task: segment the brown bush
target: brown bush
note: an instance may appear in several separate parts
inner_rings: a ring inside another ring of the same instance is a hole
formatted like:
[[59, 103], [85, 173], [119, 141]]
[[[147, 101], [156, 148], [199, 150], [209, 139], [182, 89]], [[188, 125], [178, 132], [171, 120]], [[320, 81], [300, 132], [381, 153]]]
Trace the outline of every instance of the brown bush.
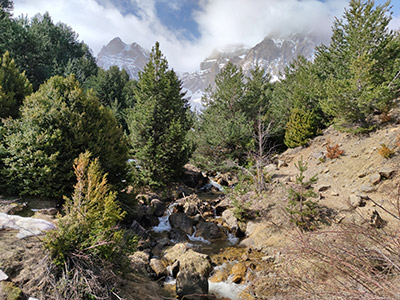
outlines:
[[331, 159], [335, 159], [342, 155], [344, 152], [344, 150], [340, 149], [340, 148], [339, 144], [334, 145], [336, 146], [331, 146], [329, 141], [327, 147], [326, 145], [327, 157]]
[[394, 155], [395, 151], [384, 144], [383, 145], [382, 143], [380, 148], [378, 148], [378, 153], [383, 157], [387, 159], [392, 157]]

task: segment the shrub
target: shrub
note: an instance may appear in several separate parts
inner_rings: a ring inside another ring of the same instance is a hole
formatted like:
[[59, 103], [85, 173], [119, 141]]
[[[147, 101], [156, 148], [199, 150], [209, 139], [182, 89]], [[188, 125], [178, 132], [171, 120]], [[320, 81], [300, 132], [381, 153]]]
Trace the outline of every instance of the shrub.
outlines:
[[9, 116], [13, 117], [17, 117], [19, 112], [19, 108], [22, 103], [24, 98], [28, 95], [32, 93], [32, 86], [26, 77], [24, 72], [20, 73], [13, 59], [10, 59], [9, 52], [5, 52], [2, 58], [0, 56], [0, 118], [5, 118]]
[[381, 144], [381, 146], [382, 147], [378, 148], [378, 153], [384, 158], [388, 159], [390, 158], [394, 155], [395, 151], [391, 149], [387, 146], [385, 144]]
[[303, 158], [294, 166], [299, 170], [299, 174], [296, 177], [296, 186], [289, 189], [289, 202], [286, 208], [287, 211], [290, 215], [291, 221], [296, 225], [302, 230], [314, 230], [317, 217], [319, 213], [317, 203], [308, 198], [315, 198], [317, 195], [312, 188], [312, 184], [314, 184], [318, 181], [316, 175], [305, 181], [304, 173], [307, 169], [307, 164], [303, 162]]
[[330, 146], [330, 142], [328, 142], [328, 145], [326, 147], [327, 153], [327, 157], [331, 159], [335, 159], [342, 155], [344, 152], [341, 148], [340, 150], [340, 146], [337, 144], [334, 146]]
[[73, 256], [94, 255], [107, 260], [111, 260], [114, 254], [118, 252], [123, 236], [123, 231], [118, 230], [117, 223], [124, 218], [125, 213], [121, 210], [116, 201], [116, 192], [111, 191], [106, 176], [102, 174], [99, 161], [98, 159], [90, 160], [90, 153], [86, 152], [80, 155], [75, 161], [74, 168], [77, 181], [74, 192], [71, 199], [64, 197], [65, 201], [64, 208], [65, 216], [58, 216], [57, 230], [48, 233], [45, 245], [50, 251], [56, 265], [63, 265], [69, 256]]
[[317, 134], [318, 128], [317, 128], [315, 115], [313, 111], [309, 111], [307, 112], [302, 109], [298, 108], [294, 108], [291, 112], [288, 123], [286, 124], [286, 128], [284, 142], [287, 147], [292, 148], [299, 146], [305, 145], [311, 138]]
[[72, 192], [74, 181], [74, 175], [72, 167], [74, 159], [81, 153], [87, 150], [99, 159], [101, 166], [109, 175], [110, 184], [119, 185], [125, 177], [127, 156], [127, 142], [122, 130], [110, 110], [100, 105], [98, 100], [92, 92], [85, 93], [80, 87], [74, 76], [64, 77], [57, 76], [52, 78], [40, 87], [38, 91], [26, 98], [21, 109], [21, 119], [7, 120], [5, 124], [4, 142], [6, 153], [4, 160], [6, 180], [11, 193], [16, 193], [46, 197], [61, 197]]

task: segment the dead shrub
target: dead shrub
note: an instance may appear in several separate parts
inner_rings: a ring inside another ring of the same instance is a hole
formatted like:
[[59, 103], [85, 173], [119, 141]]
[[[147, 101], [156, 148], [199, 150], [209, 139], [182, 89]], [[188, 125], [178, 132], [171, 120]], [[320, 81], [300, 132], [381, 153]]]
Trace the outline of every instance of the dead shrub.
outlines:
[[380, 148], [378, 148], [378, 153], [384, 158], [388, 159], [392, 157], [395, 153], [395, 151], [384, 144], [383, 145], [382, 143]]
[[340, 148], [339, 144], [334, 145], [336, 146], [331, 146], [329, 141], [326, 147], [327, 155], [328, 158], [331, 159], [335, 159], [344, 154], [344, 150], [340, 149]]

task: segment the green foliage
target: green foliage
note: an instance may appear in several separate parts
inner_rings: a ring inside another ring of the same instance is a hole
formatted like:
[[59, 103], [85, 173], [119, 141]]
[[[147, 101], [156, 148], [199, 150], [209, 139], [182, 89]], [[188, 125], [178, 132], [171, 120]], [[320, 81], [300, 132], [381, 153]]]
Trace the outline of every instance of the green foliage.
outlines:
[[285, 137], [284, 141], [286, 146], [290, 148], [294, 148], [298, 146], [305, 145], [311, 138], [317, 134], [318, 130], [316, 123], [316, 119], [315, 115], [313, 111], [307, 111], [307, 112], [302, 109], [294, 108], [291, 112], [289, 120], [286, 126]]
[[54, 24], [49, 14], [45, 13], [44, 15], [37, 15], [30, 20], [25, 17], [14, 19], [8, 15], [4, 16], [0, 16], [0, 54], [9, 51], [19, 69], [25, 71], [27, 77], [36, 91], [41, 84], [54, 75], [68, 75], [74, 73], [77, 79], [82, 83], [90, 76], [97, 73], [97, 66], [94, 58], [86, 44], [79, 42], [77, 34], [68, 26], [62, 23]]
[[330, 45], [318, 47], [315, 61], [320, 75], [324, 80], [327, 96], [321, 100], [321, 106], [325, 114], [333, 117], [336, 124], [342, 125], [353, 124], [362, 127], [368, 127], [372, 113], [376, 111], [387, 111], [393, 106], [393, 100], [399, 92], [399, 81], [394, 77], [398, 70], [400, 61], [400, 44], [392, 31], [388, 30], [388, 24], [391, 18], [388, 7], [389, 3], [382, 5], [375, 6], [374, 1], [351, 0], [348, 9], [346, 9], [342, 19], [336, 19], [333, 26], [333, 33]]
[[41, 86], [37, 92], [26, 98], [21, 110], [21, 119], [7, 120], [5, 124], [4, 142], [6, 153], [4, 160], [6, 178], [10, 192], [48, 197], [60, 197], [71, 192], [73, 186], [74, 178], [72, 167], [74, 159], [81, 153], [88, 150], [99, 159], [102, 167], [109, 175], [110, 182], [118, 186], [125, 177], [127, 154], [127, 142], [122, 131], [110, 110], [100, 105], [98, 100], [91, 92], [85, 93], [80, 87], [73, 75], [66, 78], [56, 76]]
[[181, 175], [183, 168], [192, 152], [192, 147], [188, 141], [187, 134], [192, 124], [189, 112], [188, 102], [182, 90], [182, 84], [173, 70], [168, 70], [168, 62], [159, 49], [158, 41], [152, 50], [149, 61], [142, 72], [140, 72], [135, 95], [136, 104], [134, 108], [129, 110], [127, 117], [127, 122], [130, 133], [130, 140], [133, 156], [139, 168], [142, 179], [145, 183], [155, 186], [166, 184]]
[[194, 154], [194, 160], [197, 165], [204, 169], [210, 169], [223, 171], [226, 166], [226, 160], [239, 161], [239, 164], [243, 164], [246, 159], [246, 153], [251, 146], [252, 138], [252, 124], [248, 119], [242, 107], [245, 107], [244, 98], [244, 77], [241, 69], [239, 69], [231, 63], [228, 63], [221, 72], [216, 77], [216, 86], [214, 90], [209, 89], [203, 99], [204, 109], [203, 113], [199, 117], [199, 128], [197, 128], [196, 143], [197, 148]]
[[0, 60], [0, 118], [5, 118], [10, 116], [14, 118], [18, 116], [19, 108], [22, 103], [23, 99], [27, 96], [32, 93], [32, 86], [27, 79], [24, 73], [20, 73], [14, 62], [10, 57], [7, 51]]
[[122, 220], [125, 214], [116, 202], [116, 192], [112, 191], [108, 185], [106, 175], [102, 174], [100, 164], [98, 159], [90, 160], [90, 153], [86, 152], [79, 155], [79, 158], [75, 160], [74, 168], [77, 181], [74, 192], [71, 199], [65, 197], [64, 212], [64, 216], [58, 215], [57, 229], [48, 233], [45, 242], [45, 246], [50, 252], [55, 264], [62, 267], [69, 256], [83, 256], [87, 255], [94, 256], [111, 261], [120, 253], [123, 239], [123, 231], [118, 229], [118, 222]]
[[279, 82], [275, 84], [270, 108], [267, 115], [268, 119], [273, 121], [273, 125], [271, 129], [271, 134], [281, 139], [285, 136], [286, 127], [294, 108], [300, 109], [304, 111], [314, 110], [315, 126], [322, 127], [324, 122], [324, 116], [320, 107], [319, 102], [324, 96], [324, 91], [322, 82], [316, 72], [315, 66], [304, 58], [300, 56], [295, 60], [285, 69], [284, 78]]
[[289, 189], [289, 202], [286, 208], [287, 211], [290, 215], [291, 221], [297, 225], [301, 230], [314, 230], [316, 225], [316, 220], [319, 214], [318, 207], [317, 203], [308, 198], [314, 198], [318, 195], [313, 191], [312, 185], [316, 183], [318, 179], [314, 176], [307, 180], [305, 180], [304, 172], [307, 170], [307, 164], [303, 162], [302, 157], [295, 166], [298, 169], [299, 173], [296, 177], [296, 186]]
[[126, 110], [128, 108], [132, 108], [135, 102], [134, 95], [136, 88], [136, 81], [132, 80], [129, 80], [129, 76], [125, 70], [121, 70], [121, 72], [117, 66], [113, 66], [107, 70], [99, 69], [97, 76], [91, 77], [85, 85], [86, 86], [93, 89], [102, 104], [111, 108], [118, 121], [122, 124], [123, 128], [127, 131], [127, 125], [125, 120]]

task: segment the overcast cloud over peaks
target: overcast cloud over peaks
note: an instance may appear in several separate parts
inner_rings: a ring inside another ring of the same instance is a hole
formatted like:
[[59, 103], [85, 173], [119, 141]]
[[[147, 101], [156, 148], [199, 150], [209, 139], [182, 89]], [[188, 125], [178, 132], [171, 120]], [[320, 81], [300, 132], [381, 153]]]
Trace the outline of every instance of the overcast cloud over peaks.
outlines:
[[[180, 72], [197, 70], [200, 62], [216, 48], [222, 47], [228, 44], [240, 43], [252, 47], [269, 34], [287, 34], [313, 31], [323, 38], [329, 38], [334, 16], [341, 17], [347, 0], [200, 0], [90, 0], [14, 0], [14, 15], [28, 14], [29, 17], [48, 11], [55, 22], [63, 22], [69, 25], [91, 48], [95, 55], [113, 38], [119, 36], [124, 42], [129, 44], [135, 42], [147, 49], [151, 49], [155, 41], [159, 41], [163, 52], [166, 56], [171, 67]], [[390, 25], [395, 28], [400, 27], [400, 17], [395, 8], [395, 19]]]

